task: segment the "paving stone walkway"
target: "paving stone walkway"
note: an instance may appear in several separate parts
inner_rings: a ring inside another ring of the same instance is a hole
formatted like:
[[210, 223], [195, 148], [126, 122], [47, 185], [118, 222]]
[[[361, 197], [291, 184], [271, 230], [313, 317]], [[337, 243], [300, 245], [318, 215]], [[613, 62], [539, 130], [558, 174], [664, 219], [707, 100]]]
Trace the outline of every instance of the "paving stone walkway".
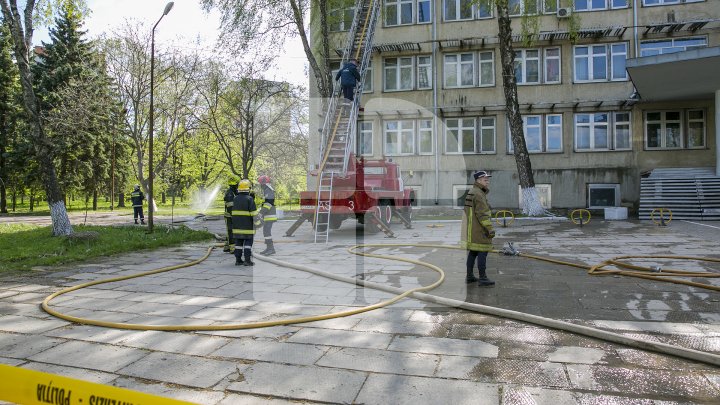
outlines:
[[[389, 307], [344, 318], [260, 329], [186, 332], [135, 331], [74, 324], [48, 315], [38, 306], [46, 296], [62, 288], [88, 281], [136, 273], [201, 258], [207, 245], [195, 244], [149, 252], [138, 252], [60, 268], [37, 269], [27, 276], [0, 276], [0, 363], [53, 373], [204, 404], [309, 403], [418, 404], [609, 404], [717, 403], [720, 393], [720, 368], [631, 348], [542, 327], [407, 298]], [[464, 251], [387, 245], [373, 251], [431, 262], [447, 272], [445, 283], [430, 293], [443, 297], [505, 308], [590, 326], [635, 337], [720, 354], [720, 292], [620, 276], [588, 276], [584, 270], [517, 257], [490, 255], [488, 275], [498, 282], [492, 289], [464, 284]], [[220, 325], [324, 314], [372, 304], [393, 296], [258, 260], [255, 267], [235, 267], [233, 257], [216, 249], [206, 261], [194, 267], [77, 290], [51, 301], [52, 308], [70, 315], [108, 321], [160, 325]], [[594, 221], [581, 229], [565, 221], [524, 221], [498, 229], [497, 247], [512, 241], [520, 251], [592, 265], [614, 256], [665, 254], [720, 257], [720, 224], [676, 222], [663, 228], [635, 221]], [[293, 238], [276, 236], [277, 259], [405, 289], [426, 285], [437, 279], [437, 273], [415, 264], [350, 255], [346, 248], [359, 243], [412, 243], [451, 245], [459, 241], [459, 222], [418, 222], [412, 230], [395, 224], [396, 240], [364, 233], [349, 221], [331, 235], [329, 245], [309, 243], [313, 232], [306, 223]], [[653, 259], [642, 264], [720, 273], [720, 265], [691, 261], [660, 261]], [[224, 226], [219, 217], [185, 222], [189, 226], [222, 234]], [[292, 222], [279, 221], [273, 234], [282, 235]], [[720, 279], [697, 280], [719, 286]], [[97, 221], [113, 222], [106, 215]]]

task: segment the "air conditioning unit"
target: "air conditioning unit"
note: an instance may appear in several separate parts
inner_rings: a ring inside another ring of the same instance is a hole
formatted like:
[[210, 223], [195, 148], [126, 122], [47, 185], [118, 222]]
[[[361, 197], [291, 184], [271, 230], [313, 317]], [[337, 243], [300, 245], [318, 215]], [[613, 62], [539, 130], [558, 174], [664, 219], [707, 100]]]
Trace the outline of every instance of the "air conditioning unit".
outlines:
[[558, 8], [557, 13], [556, 13], [558, 18], [569, 18], [572, 14], [572, 8], [568, 7], [561, 7], [563, 8]]

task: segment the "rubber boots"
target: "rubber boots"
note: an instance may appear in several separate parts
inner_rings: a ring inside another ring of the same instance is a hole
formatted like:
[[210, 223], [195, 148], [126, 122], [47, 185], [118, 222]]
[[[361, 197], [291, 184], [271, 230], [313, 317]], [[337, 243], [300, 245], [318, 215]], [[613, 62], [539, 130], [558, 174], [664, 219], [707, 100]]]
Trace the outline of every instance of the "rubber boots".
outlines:
[[465, 280], [467, 284], [473, 283], [479, 280], [478, 278], [474, 276], [473, 271], [473, 267], [468, 267], [470, 268], [467, 268], [466, 280]]
[[274, 244], [272, 240], [266, 240], [266, 249], [259, 253], [262, 255], [266, 255], [267, 256], [275, 254], [276, 252], [274, 248]]
[[234, 255], [236, 259], [235, 264], [237, 266], [244, 265], [244, 263], [242, 259], [242, 255], [241, 250], [236, 248], [234, 252]]
[[479, 269], [479, 275], [478, 286], [490, 286], [495, 285], [495, 281], [488, 279], [486, 274], [486, 270], [484, 269]]
[[144, 220], [145, 219], [141, 219], [141, 224], [144, 225], [146, 224]]
[[252, 253], [250, 249], [244, 249], [244, 254], [245, 258], [244, 263], [245, 266], [254, 266], [254, 262], [252, 260]]

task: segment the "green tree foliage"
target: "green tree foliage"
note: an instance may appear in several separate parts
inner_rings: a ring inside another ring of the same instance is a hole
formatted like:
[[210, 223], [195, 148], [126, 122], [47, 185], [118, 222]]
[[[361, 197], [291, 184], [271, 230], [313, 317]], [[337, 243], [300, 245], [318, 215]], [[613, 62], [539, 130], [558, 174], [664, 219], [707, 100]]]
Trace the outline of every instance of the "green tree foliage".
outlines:
[[9, 163], [9, 156], [15, 149], [22, 122], [21, 110], [22, 111], [18, 72], [12, 57], [12, 45], [9, 30], [0, 18], [0, 213], [7, 213], [7, 190], [15, 184], [15, 180], [18, 174]]

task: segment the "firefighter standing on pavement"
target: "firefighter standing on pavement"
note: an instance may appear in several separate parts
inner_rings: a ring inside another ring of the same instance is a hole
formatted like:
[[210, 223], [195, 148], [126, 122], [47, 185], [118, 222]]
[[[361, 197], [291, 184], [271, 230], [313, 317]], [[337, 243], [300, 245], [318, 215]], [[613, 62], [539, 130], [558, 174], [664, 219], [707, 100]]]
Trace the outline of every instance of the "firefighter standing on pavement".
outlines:
[[235, 180], [228, 180], [229, 187], [224, 196], [225, 210], [224, 217], [226, 225], [227, 237], [223, 251], [228, 253], [232, 252], [233, 238], [232, 213], [234, 197], [238, 194], [238, 182]]
[[141, 224], [145, 225], [143, 210], [143, 201], [145, 198], [143, 193], [140, 189], [140, 185], [134, 185], [134, 191], [130, 195], [131, 201], [132, 201], [134, 221], [135, 224], [138, 224], [138, 217], [140, 218]]
[[263, 175], [258, 178], [258, 183], [260, 184], [263, 193], [264, 201], [261, 206], [260, 215], [263, 221], [263, 235], [266, 246], [266, 249], [259, 253], [263, 255], [272, 255], [276, 253], [273, 242], [271, 233], [273, 224], [277, 221], [275, 202], [275, 192], [273, 188], [270, 184], [271, 180], [269, 176]]
[[238, 193], [234, 198], [232, 210], [232, 216], [233, 236], [235, 243], [235, 247], [234, 254], [236, 259], [235, 265], [253, 266], [252, 255], [252, 247], [255, 231], [256, 221], [259, 222], [256, 218], [258, 211], [254, 200], [250, 195], [251, 184], [249, 180], [243, 178], [238, 185]]

